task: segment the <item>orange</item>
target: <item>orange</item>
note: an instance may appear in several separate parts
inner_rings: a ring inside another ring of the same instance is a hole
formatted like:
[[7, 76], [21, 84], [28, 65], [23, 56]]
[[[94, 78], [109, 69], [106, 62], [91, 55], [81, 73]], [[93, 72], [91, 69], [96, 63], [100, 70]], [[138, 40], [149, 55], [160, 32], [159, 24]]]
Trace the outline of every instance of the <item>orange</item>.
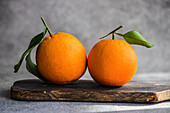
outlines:
[[49, 36], [45, 38], [44, 39], [40, 44], [37, 49], [36, 56], [36, 61], [38, 69], [42, 76], [49, 81], [56, 84], [67, 84], [73, 82], [77, 80], [83, 75], [85, 71], [87, 66], [86, 65], [87, 58], [85, 49], [84, 47], [79, 40], [70, 34], [62, 32], [58, 32], [58, 33], [52, 35], [52, 37]]
[[102, 85], [109, 86], [121, 86], [127, 83], [132, 79], [135, 74], [137, 70], [138, 62], [136, 54], [134, 50], [130, 44], [125, 41], [121, 39], [105, 39], [101, 41], [100, 41], [96, 44], [94, 46], [91, 50], [88, 57], [88, 67], [90, 74], [94, 80], [98, 83]]

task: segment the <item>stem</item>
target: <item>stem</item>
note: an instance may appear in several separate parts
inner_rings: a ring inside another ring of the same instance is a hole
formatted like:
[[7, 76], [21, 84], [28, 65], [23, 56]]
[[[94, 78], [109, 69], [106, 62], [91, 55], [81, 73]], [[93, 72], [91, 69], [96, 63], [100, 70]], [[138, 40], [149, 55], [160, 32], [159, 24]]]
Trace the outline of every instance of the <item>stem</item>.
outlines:
[[112, 35], [112, 39], [115, 39], [115, 32], [113, 32]]
[[114, 35], [116, 31], [123, 27], [125, 25], [122, 25], [120, 26], [106, 35], [100, 38], [101, 39], [106, 37], [111, 34], [112, 34], [112, 39], [114, 39]]
[[41, 19], [43, 23], [47, 29], [49, 33], [49, 34], [52, 38], [52, 34], [45, 21], [43, 17], [41, 15]]

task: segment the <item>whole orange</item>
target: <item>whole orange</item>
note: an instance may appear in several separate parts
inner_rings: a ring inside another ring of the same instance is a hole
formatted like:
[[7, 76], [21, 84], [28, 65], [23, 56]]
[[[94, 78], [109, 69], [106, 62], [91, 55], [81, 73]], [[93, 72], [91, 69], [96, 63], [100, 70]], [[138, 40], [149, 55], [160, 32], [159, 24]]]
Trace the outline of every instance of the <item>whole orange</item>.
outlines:
[[45, 38], [44, 39], [40, 44], [37, 49], [36, 56], [36, 61], [38, 69], [42, 76], [49, 81], [56, 84], [67, 84], [75, 81], [79, 79], [84, 73], [86, 69], [87, 59], [86, 52], [84, 47], [79, 40], [72, 35], [67, 33], [62, 32], [58, 32], [58, 33], [52, 35], [52, 37], [49, 36]]
[[137, 70], [138, 62], [136, 54], [134, 50], [130, 44], [125, 41], [121, 39], [105, 39], [101, 41], [100, 41], [96, 44], [94, 46], [91, 50], [88, 57], [88, 68], [91, 75], [94, 80], [98, 83], [102, 85], [109, 86], [121, 86], [127, 83], [132, 79], [135, 74]]

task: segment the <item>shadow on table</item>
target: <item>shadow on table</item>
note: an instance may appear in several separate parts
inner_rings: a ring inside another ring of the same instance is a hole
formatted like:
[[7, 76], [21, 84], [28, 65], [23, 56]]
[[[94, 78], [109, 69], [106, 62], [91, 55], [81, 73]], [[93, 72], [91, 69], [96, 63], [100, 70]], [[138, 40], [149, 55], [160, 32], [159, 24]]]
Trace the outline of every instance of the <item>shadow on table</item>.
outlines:
[[[58, 101], [54, 100], [54, 101], [52, 100], [48, 101], [44, 100], [46, 101], [39, 100], [41, 101], [27, 100], [20, 100], [12, 99], [10, 95], [7, 95], [5, 98], [16, 101], [29, 102], [38, 103], [36, 102], [44, 103], [48, 102], [49, 103], [60, 103], [62, 105], [63, 103], [63, 105], [67, 104], [68, 106], [68, 104], [76, 106], [83, 105], [92, 106], [96, 106], [94, 105], [100, 106], [101, 104], [101, 106], [105, 105], [110, 106], [150, 106], [160, 103], [164, 103], [162, 102], [154, 103], [127, 103], [119, 102], [121, 103], [115, 102], [80, 102], [66, 101]], [[168, 102], [169, 101], [164, 101], [164, 102]]]
[[102, 112], [97, 112], [100, 113], [113, 113], [111, 112], [118, 113], [169, 113], [170, 109], [170, 108], [158, 108], [156, 109], [146, 109], [134, 110], [130, 110], [120, 111], [116, 111]]
[[12, 100], [11, 98], [11, 94], [10, 89], [2, 89], [0, 92], [0, 97], [2, 98], [6, 98]]

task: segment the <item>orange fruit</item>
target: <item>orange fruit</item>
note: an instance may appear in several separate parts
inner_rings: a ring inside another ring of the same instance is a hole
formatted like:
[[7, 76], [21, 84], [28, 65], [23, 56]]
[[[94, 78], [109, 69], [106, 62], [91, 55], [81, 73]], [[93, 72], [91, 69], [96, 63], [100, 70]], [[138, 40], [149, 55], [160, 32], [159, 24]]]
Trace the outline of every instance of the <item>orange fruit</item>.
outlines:
[[96, 44], [94, 46], [91, 50], [88, 57], [88, 66], [89, 72], [93, 79], [98, 83], [102, 85], [109, 86], [121, 86], [127, 83], [132, 79], [135, 74], [137, 70], [138, 62], [136, 54], [134, 50], [130, 44], [125, 41], [121, 39], [105, 39], [100, 41]]
[[37, 49], [36, 56], [36, 61], [38, 69], [40, 73], [44, 78], [53, 83], [58, 84], [67, 84], [73, 82], [77, 80], [83, 75], [85, 71], [87, 66], [86, 65], [87, 58], [85, 49], [84, 47], [79, 40], [70, 34], [62, 32], [58, 32], [58, 33], [52, 35], [52, 37], [49, 36], [43, 39], [43, 40], [40, 44]]

